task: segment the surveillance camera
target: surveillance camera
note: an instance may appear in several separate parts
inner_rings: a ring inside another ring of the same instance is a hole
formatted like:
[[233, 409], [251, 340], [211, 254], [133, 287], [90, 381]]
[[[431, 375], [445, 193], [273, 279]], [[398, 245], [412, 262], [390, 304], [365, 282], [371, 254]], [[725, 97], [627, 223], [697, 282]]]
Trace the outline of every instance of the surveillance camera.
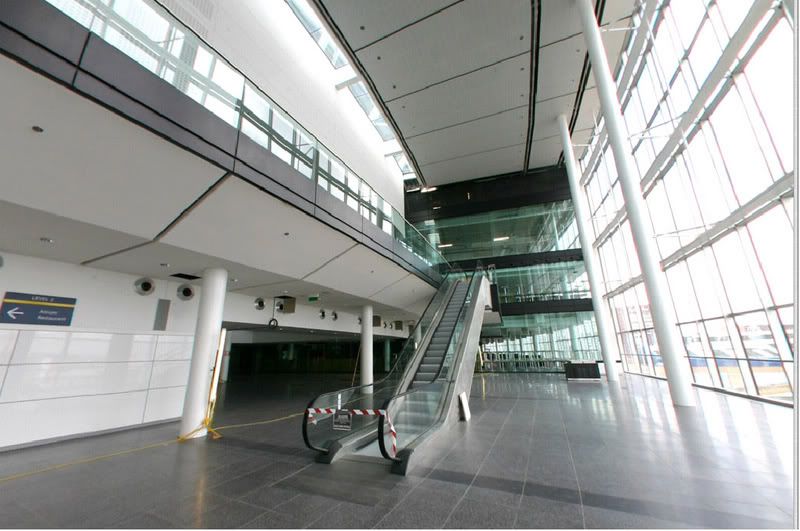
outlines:
[[337, 312], [333, 311], [331, 314], [331, 319], [335, 321], [336, 320], [338, 319], [338, 315]]
[[278, 301], [275, 306], [275, 309], [278, 311], [283, 311], [285, 306], [284, 307], [284, 303], [280, 301]]
[[182, 300], [187, 301], [193, 298], [194, 294], [194, 289], [191, 285], [187, 284], [181, 284], [177, 290], [177, 294], [178, 298]]
[[325, 319], [326, 314], [325, 310], [322, 310], [322, 308], [319, 312], [320, 319]]
[[134, 284], [135, 291], [142, 296], [152, 294], [155, 288], [155, 284], [153, 280], [149, 278], [144, 277], [137, 280]]
[[259, 310], [264, 310], [266, 306], [265, 300], [260, 297], [255, 299], [254, 304], [255, 309], [261, 311]]

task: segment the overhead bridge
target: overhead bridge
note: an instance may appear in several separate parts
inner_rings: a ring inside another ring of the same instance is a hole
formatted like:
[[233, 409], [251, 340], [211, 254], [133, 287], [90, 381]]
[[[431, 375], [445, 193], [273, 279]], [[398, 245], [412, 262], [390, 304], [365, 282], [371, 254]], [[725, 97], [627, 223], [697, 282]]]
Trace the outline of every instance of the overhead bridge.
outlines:
[[435, 436], [450, 424], [459, 420], [459, 394], [469, 396], [480, 334], [485, 312], [491, 307], [490, 284], [482, 269], [467, 273], [455, 271], [447, 275], [400, 352], [386, 377], [370, 385], [347, 388], [317, 396], [308, 404], [302, 427], [304, 441], [308, 447], [318, 452], [318, 461], [329, 463], [338, 458], [347, 457], [375, 461], [388, 460], [394, 473], [405, 474], [412, 462], [412, 457], [432, 449]]

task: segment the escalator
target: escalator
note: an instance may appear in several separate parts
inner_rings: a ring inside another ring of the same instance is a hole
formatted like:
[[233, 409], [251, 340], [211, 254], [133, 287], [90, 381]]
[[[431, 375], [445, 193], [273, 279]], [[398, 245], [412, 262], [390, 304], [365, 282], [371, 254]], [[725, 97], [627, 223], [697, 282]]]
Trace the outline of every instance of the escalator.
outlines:
[[303, 420], [303, 437], [307, 446], [318, 452], [317, 460], [328, 463], [343, 456], [370, 460], [388, 460], [392, 465], [392, 471], [403, 474], [407, 471], [413, 453], [426, 449], [440, 428], [458, 419], [458, 394], [469, 394], [484, 312], [490, 304], [489, 285], [481, 268], [467, 274], [459, 271], [449, 273], [421, 316], [387, 375], [371, 385], [348, 388], [320, 395], [310, 402]]

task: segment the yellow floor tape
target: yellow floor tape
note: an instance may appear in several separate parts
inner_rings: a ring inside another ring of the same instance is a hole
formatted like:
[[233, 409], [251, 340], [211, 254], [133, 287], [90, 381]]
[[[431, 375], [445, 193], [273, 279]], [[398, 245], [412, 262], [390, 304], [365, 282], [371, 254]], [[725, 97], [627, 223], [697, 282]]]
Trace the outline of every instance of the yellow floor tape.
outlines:
[[[86, 464], [119, 456], [133, 453], [153, 448], [166, 446], [182, 441], [181, 437], [151, 444], [145, 446], [82, 459], [31, 471], [16, 474], [0, 478], [0, 484], [11, 481], [65, 468], [82, 464]], [[249, 423], [235, 424], [213, 428], [214, 431], [218, 431], [260, 425], [265, 425], [290, 419], [305, 414], [304, 413], [297, 413], [274, 419]]]

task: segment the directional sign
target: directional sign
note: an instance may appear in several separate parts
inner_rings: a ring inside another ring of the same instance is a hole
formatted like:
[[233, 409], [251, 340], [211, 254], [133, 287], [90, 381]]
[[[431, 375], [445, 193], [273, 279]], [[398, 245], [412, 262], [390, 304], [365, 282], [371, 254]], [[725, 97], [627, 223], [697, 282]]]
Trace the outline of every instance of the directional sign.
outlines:
[[12, 292], [6, 292], [0, 307], [0, 323], [21, 324], [34, 324], [56, 326], [70, 326], [77, 299], [70, 298]]
[[350, 431], [352, 427], [352, 417], [350, 411], [344, 410], [337, 410], [333, 416], [333, 430]]

